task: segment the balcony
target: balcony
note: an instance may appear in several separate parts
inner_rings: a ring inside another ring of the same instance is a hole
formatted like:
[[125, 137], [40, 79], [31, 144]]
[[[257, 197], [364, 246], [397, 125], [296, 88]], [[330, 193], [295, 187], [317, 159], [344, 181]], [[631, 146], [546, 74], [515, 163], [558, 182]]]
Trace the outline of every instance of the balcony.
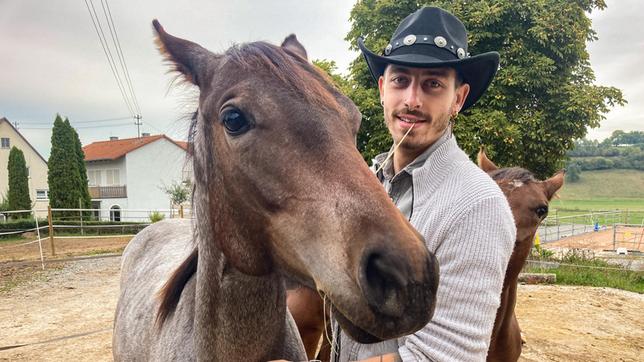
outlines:
[[91, 199], [97, 199], [120, 198], [127, 198], [127, 189], [125, 185], [123, 186], [89, 186], [88, 189]]

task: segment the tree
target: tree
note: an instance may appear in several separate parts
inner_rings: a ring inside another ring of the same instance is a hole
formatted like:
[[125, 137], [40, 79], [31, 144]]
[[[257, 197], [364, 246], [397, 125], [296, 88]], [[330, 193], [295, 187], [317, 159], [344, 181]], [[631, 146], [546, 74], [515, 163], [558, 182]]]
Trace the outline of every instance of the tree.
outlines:
[[[87, 177], [84, 162], [84, 156], [80, 145], [80, 141], [77, 134], [70, 124], [68, 120], [64, 120], [57, 114], [54, 123], [51, 140], [52, 144], [51, 152], [48, 163], [48, 172], [49, 194], [50, 204], [52, 208], [71, 208], [75, 209], [81, 206], [85, 208], [91, 206], [91, 200], [87, 188]], [[78, 212], [63, 212], [58, 216], [77, 216]]]
[[[74, 141], [74, 147], [75, 157], [79, 173], [79, 177], [77, 180], [78, 190], [82, 208], [88, 209], [91, 208], [91, 198], [89, 194], [87, 172], [84, 159], [85, 157], [79, 137], [79, 135], [71, 125], [67, 117], [65, 120], [65, 125], [70, 133]], [[92, 212], [87, 212], [83, 214], [87, 214], [89, 216]]]
[[[29, 195], [28, 178], [28, 172], [23, 152], [14, 146], [10, 151], [8, 163], [8, 194], [7, 196], [8, 206], [10, 210], [31, 210], [31, 200]], [[31, 213], [21, 213], [15, 215], [18, 217], [28, 217]]]
[[572, 183], [577, 182], [580, 180], [581, 172], [581, 168], [578, 163], [572, 162], [574, 163], [570, 163], [566, 169], [566, 175], [565, 173], [566, 180], [567, 182], [571, 182]]
[[170, 186], [162, 186], [161, 190], [169, 196], [171, 204], [171, 209], [174, 205], [179, 206], [185, 202], [188, 201], [191, 195], [192, 186], [190, 182], [187, 181], [183, 182], [177, 182], [173, 181]]
[[[456, 121], [454, 132], [462, 148], [473, 158], [482, 143], [499, 165], [518, 165], [531, 170], [540, 178], [549, 177], [560, 168], [575, 139], [583, 138], [588, 127], [597, 128], [611, 106], [625, 104], [622, 94], [617, 88], [594, 85], [594, 72], [590, 66], [586, 43], [597, 38], [587, 14], [606, 7], [604, 0], [559, 1], [555, 0], [461, 0], [457, 1], [363, 0], [355, 4], [350, 15], [351, 29], [346, 38], [353, 50], [357, 50], [357, 38], [362, 35], [368, 48], [375, 50], [384, 49], [397, 25], [404, 17], [424, 5], [439, 6], [452, 12], [462, 20], [469, 32], [469, 53], [479, 54], [489, 51], [499, 51], [501, 58], [500, 68], [494, 81], [484, 97], [471, 109], [462, 113]], [[350, 66], [351, 90], [348, 94], [361, 110], [363, 121], [358, 140], [358, 146], [366, 160], [390, 148], [391, 142], [384, 124], [376, 86], [360, 54]]]

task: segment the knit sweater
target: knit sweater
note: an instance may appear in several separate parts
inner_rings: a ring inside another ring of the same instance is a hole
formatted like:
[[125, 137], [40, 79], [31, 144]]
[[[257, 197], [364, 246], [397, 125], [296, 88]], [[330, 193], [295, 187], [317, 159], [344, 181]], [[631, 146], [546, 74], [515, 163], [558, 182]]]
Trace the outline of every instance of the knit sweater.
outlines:
[[425, 238], [428, 249], [435, 254], [439, 263], [440, 273], [435, 311], [432, 319], [425, 327], [413, 334], [394, 340], [368, 345], [356, 343], [343, 333], [339, 334], [340, 361], [352, 361], [397, 351], [404, 361], [485, 361], [507, 265], [513, 248], [516, 231], [513, 217], [506, 199], [494, 181], [472, 163], [452, 137], [430, 154], [424, 165], [413, 170], [413, 212], [410, 222]]

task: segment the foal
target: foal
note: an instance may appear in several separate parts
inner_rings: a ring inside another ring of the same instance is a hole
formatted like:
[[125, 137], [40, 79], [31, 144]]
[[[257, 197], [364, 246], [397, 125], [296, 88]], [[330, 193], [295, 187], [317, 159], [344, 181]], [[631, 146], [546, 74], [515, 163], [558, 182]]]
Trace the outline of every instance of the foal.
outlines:
[[487, 158], [482, 148], [478, 155], [479, 166], [495, 180], [505, 195], [512, 210], [517, 230], [517, 237], [505, 276], [500, 305], [496, 317], [487, 358], [488, 361], [517, 361], [521, 353], [521, 335], [515, 311], [518, 278], [533, 244], [534, 237], [541, 222], [547, 215], [549, 202], [556, 192], [562, 187], [564, 180], [564, 172], [559, 172], [545, 181], [536, 180], [531, 172], [520, 167], [499, 168]]
[[434, 256], [426, 250], [424, 240], [400, 214], [368, 168], [354, 145], [361, 116], [354, 104], [331, 85], [325, 76], [306, 60], [306, 51], [292, 34], [278, 47], [260, 41], [235, 47], [217, 55], [192, 42], [171, 36], [155, 19], [153, 23], [161, 53], [186, 80], [199, 88], [199, 104], [192, 123], [190, 148], [195, 176], [193, 203], [195, 221], [169, 220], [151, 225], [131, 240], [123, 254], [120, 296], [114, 321], [113, 354], [115, 360], [153, 360], [263, 361], [273, 359], [305, 360], [306, 356], [292, 319], [286, 308], [284, 276], [326, 295], [342, 328], [357, 341], [373, 342], [408, 334], [423, 327], [432, 316], [438, 279], [438, 267]]

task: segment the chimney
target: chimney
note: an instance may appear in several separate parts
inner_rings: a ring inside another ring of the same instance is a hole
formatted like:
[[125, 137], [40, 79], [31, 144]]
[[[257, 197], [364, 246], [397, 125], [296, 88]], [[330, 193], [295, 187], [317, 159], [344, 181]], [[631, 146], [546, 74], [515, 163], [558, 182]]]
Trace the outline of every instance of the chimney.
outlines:
[[110, 139], [108, 140], [113, 141], [118, 140], [118, 137], [116, 136], [110, 136]]
[[142, 135], [142, 137], [149, 137], [150, 135], [150, 133], [143, 132]]

